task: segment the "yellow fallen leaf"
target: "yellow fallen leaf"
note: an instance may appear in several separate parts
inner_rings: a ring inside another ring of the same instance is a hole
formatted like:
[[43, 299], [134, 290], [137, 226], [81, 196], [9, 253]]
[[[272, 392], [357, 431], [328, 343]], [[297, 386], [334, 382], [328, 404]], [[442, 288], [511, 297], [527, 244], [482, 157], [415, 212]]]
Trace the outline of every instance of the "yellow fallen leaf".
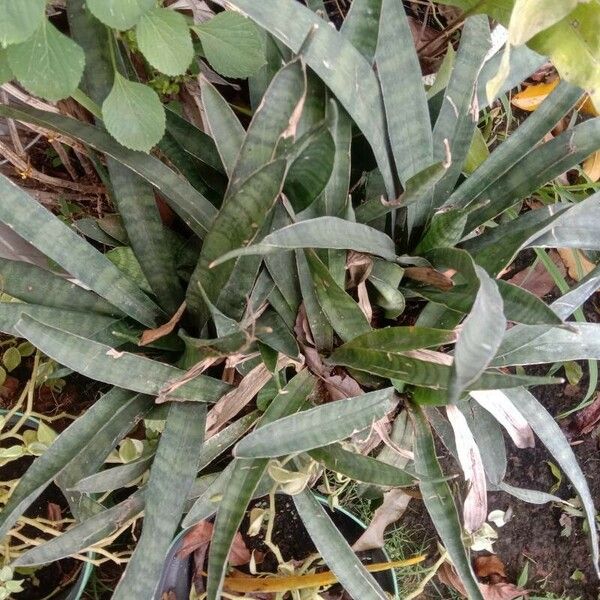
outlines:
[[590, 97], [586, 95], [584, 100], [580, 107], [580, 111], [587, 115], [592, 116], [599, 116], [600, 114], [596, 108]]
[[522, 110], [530, 112], [535, 111], [546, 98], [555, 88], [559, 82], [558, 78], [551, 82], [536, 84], [528, 87], [512, 97], [511, 103]]
[[600, 180], [600, 151], [596, 151], [596, 152], [586, 159], [583, 164], [583, 171], [592, 182], [596, 182]]
[[596, 265], [587, 259], [579, 250], [568, 248], [557, 249], [562, 261], [566, 267], [569, 275], [573, 280], [578, 281], [582, 279], [594, 269]]
[[[338, 582], [336, 575], [329, 571], [319, 573], [294, 576], [277, 576], [260, 578], [251, 576], [236, 576], [226, 577], [224, 583], [224, 589], [229, 592], [249, 593], [260, 592], [283, 592], [287, 591], [322, 587], [334, 584]], [[417, 564], [425, 560], [426, 555], [419, 555], [406, 560], [395, 561], [365, 565], [366, 570], [372, 573]]]

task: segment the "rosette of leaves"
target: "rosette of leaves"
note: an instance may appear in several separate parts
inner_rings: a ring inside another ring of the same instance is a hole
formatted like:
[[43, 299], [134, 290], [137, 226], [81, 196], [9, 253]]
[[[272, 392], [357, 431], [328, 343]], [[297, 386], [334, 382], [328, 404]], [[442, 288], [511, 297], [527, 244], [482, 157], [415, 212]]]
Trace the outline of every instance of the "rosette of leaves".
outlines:
[[197, 68], [193, 64], [195, 57], [204, 57], [215, 70], [225, 76], [245, 78], [256, 73], [265, 62], [263, 38], [251, 21], [235, 13], [214, 15], [208, 21], [197, 24], [182, 13], [160, 6], [153, 0], [90, 0], [84, 3], [72, 2], [71, 13], [76, 12], [82, 17], [94, 15], [106, 28], [98, 31], [103, 50], [110, 59], [110, 68], [106, 75], [112, 85], [97, 107], [88, 102], [80, 87], [86, 62], [85, 52], [77, 40], [61, 31], [45, 13], [46, 0], [3, 0], [0, 4], [0, 84], [15, 78], [29, 93], [53, 101], [73, 96], [102, 118], [107, 129], [118, 142], [130, 149], [148, 152], [162, 139], [165, 131], [165, 112], [160, 97], [152, 87], [137, 80], [133, 72], [127, 73], [117, 59], [120, 34], [131, 29], [136, 47], [149, 67], [156, 72], [169, 77], [183, 76]]
[[[72, 136], [106, 157], [116, 205], [122, 219], [128, 268], [107, 258], [5, 177], [0, 177], [0, 219], [52, 260], [53, 271], [14, 261], [1, 261], [4, 291], [22, 302], [1, 305], [0, 329], [22, 337], [67, 368], [114, 387], [73, 423], [29, 469], [0, 517], [3, 534], [51, 480], [56, 480], [70, 499], [79, 526], [20, 557], [18, 565], [35, 565], [99, 545], [121, 525], [144, 511], [143, 533], [112, 598], [152, 598], [170, 542], [182, 518], [185, 527], [217, 513], [208, 563], [207, 598], [219, 599], [230, 546], [251, 498], [282, 487], [290, 493], [320, 553], [353, 599], [382, 599], [386, 597], [306, 488], [322, 468], [335, 471], [378, 490], [418, 486], [431, 518], [471, 599], [483, 598], [469, 560], [468, 537], [485, 521], [487, 488], [538, 502], [556, 499], [540, 491], [516, 489], [507, 484], [503, 427], [519, 447], [533, 444], [534, 434], [545, 444], [579, 495], [590, 524], [596, 512], [585, 479], [561, 428], [527, 388], [556, 378], [524, 374], [522, 365], [600, 358], [599, 325], [567, 320], [600, 285], [599, 268], [551, 305], [498, 277], [520, 251], [530, 248], [599, 249], [600, 194], [522, 211], [511, 211], [541, 186], [576, 166], [600, 147], [600, 119], [572, 118], [566, 131], [542, 144], [545, 135], [577, 104], [583, 92], [565, 82], [467, 177], [462, 172], [492, 72], [484, 64], [490, 41], [487, 17], [468, 18], [446, 88], [427, 99], [405, 12], [399, 0], [356, 0], [340, 31], [294, 0], [229, 0], [226, 6], [246, 15], [267, 34], [267, 63], [250, 82], [253, 116], [245, 128], [217, 89], [205, 80], [200, 85], [207, 134], [169, 110], [163, 153], [170, 163], [122, 148], [102, 128], [31, 108], [1, 106], [0, 114]], [[414, 433], [413, 460], [399, 467], [360, 451], [372, 424], [407, 417]], [[109, 89], [110, 60], [98, 53], [100, 24], [88, 15], [70, 13], [72, 33], [86, 53], [90, 73], [84, 89], [96, 103]], [[105, 470], [104, 460], [141, 418], [163, 423], [155, 452]], [[457, 457], [469, 483], [460, 511], [435, 454], [433, 429]], [[122, 503], [99, 502], [94, 495], [126, 485], [149, 469], [148, 482]], [[152, 191], [157, 190], [183, 222], [176, 232], [160, 221]], [[511, 57], [513, 74], [523, 80], [535, 66], [516, 52]], [[591, 559], [598, 566], [598, 532], [590, 529]], [[303, 485], [282, 486], [283, 480], [296, 482], [307, 473]], [[208, 467], [222, 453], [227, 459]]]

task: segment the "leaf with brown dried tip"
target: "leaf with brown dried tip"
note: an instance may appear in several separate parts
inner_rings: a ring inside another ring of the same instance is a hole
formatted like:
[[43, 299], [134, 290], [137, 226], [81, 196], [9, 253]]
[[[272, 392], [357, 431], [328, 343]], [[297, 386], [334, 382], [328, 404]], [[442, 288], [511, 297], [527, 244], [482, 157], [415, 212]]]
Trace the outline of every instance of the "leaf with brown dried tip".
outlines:
[[444, 291], [451, 289], [454, 285], [450, 277], [430, 267], [407, 267], [404, 272], [404, 274], [407, 278], [430, 285]]

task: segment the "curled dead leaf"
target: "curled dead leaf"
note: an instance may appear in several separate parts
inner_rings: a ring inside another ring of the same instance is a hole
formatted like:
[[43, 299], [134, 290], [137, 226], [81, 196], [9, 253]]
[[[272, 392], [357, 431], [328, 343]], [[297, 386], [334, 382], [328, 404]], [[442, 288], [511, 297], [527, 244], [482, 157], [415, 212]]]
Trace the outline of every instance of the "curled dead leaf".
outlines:
[[142, 334], [139, 344], [141, 346], [147, 345], [171, 333], [175, 328], [182, 316], [186, 308], [186, 304], [185, 300], [176, 312], [167, 323], [164, 324], [157, 328], [153, 329], [145, 330]]
[[451, 289], [454, 285], [451, 279], [446, 275], [430, 267], [406, 267], [404, 273], [407, 278], [430, 285], [444, 291]]
[[478, 556], [474, 562], [474, 567], [476, 575], [480, 578], [499, 578], [506, 579], [506, 571], [505, 566], [501, 559], [496, 554], [490, 554], [492, 555]]
[[592, 403], [584, 409], [577, 413], [569, 429], [578, 435], [585, 435], [592, 432], [600, 422], [600, 393], [598, 393]]
[[547, 97], [557, 86], [560, 80], [558, 78], [548, 83], [541, 83], [530, 86], [512, 97], [511, 104], [522, 110], [530, 112], [535, 111]]
[[[503, 582], [495, 584], [479, 584], [482, 595], [485, 600], [513, 600], [520, 596], [528, 596], [529, 591], [510, 583]], [[452, 567], [446, 563], [438, 571], [438, 577], [442, 583], [455, 590], [463, 596], [467, 597], [466, 591], [458, 576]]]
[[[568, 274], [574, 281], [579, 281], [591, 272], [596, 266], [595, 264], [585, 257], [583, 253], [579, 250], [570, 248], [559, 248], [557, 251], [563, 263], [567, 269]], [[599, 153], [598, 164], [598, 176], [600, 179], [600, 155]]]

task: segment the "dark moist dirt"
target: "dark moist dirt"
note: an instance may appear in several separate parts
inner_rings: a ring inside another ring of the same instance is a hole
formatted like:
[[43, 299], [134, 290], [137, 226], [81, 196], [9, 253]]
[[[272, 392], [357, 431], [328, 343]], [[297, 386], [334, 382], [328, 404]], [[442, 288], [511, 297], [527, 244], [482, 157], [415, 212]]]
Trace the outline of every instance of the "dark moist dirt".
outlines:
[[[15, 579], [22, 579], [24, 590], [11, 597], [15, 600], [40, 600], [49, 596], [52, 591], [66, 589], [76, 581], [82, 569], [82, 562], [72, 559], [63, 559], [36, 570], [33, 575], [22, 575], [16, 572]], [[25, 512], [25, 516], [32, 518], [49, 518], [49, 506], [53, 504], [59, 506], [63, 517], [69, 517], [68, 503], [57, 486], [51, 484], [37, 500]], [[31, 457], [26, 457], [0, 467], [0, 481], [9, 481], [20, 478], [30, 465], [32, 461]], [[33, 539], [45, 536], [37, 529], [26, 525], [21, 531], [25, 535]], [[20, 543], [17, 539], [14, 543]]]

